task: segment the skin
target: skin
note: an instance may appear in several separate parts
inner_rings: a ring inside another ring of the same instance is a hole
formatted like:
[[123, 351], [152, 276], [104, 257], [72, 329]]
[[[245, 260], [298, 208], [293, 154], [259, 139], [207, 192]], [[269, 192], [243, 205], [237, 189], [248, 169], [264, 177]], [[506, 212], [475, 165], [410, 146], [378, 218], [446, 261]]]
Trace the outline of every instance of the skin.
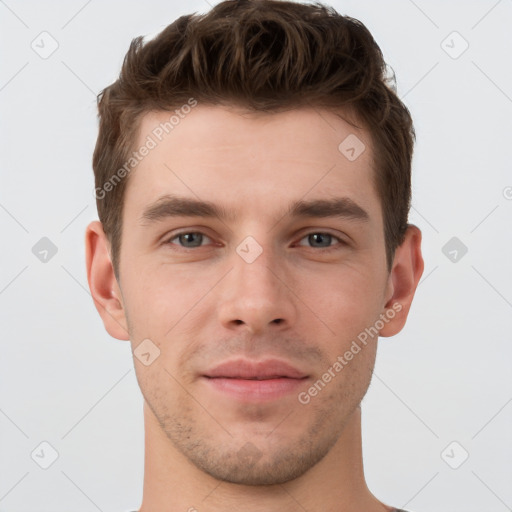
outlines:
[[[271, 114], [250, 114], [237, 107], [199, 105], [132, 170], [124, 197], [123, 229], [118, 282], [111, 264], [109, 243], [98, 220], [89, 224], [86, 234], [87, 275], [92, 295], [107, 331], [117, 339], [130, 340], [133, 351], [147, 338], [161, 353], [147, 366], [134, 356], [136, 375], [144, 397], [145, 445], [145, 475], [141, 512], [205, 511], [290, 512], [301, 510], [332, 512], [393, 510], [375, 498], [366, 486], [362, 464], [360, 403], [370, 384], [379, 339], [375, 335], [307, 405], [299, 402], [296, 392], [262, 404], [237, 399], [213, 389], [200, 375], [217, 364], [236, 357], [258, 360], [275, 357], [286, 361], [309, 375], [300, 390], [306, 392], [351, 345], [357, 336], [398, 303], [401, 309], [378, 331], [381, 337], [391, 336], [402, 330], [423, 269], [420, 229], [410, 224], [403, 244], [396, 251], [391, 271], [387, 272], [381, 203], [373, 182], [371, 136], [325, 110], [306, 108]], [[151, 223], [140, 219], [144, 210], [164, 193], [205, 200], [233, 209], [237, 217], [227, 220], [203, 217], [169, 217]], [[323, 199], [348, 196], [368, 213], [367, 221], [345, 218], [295, 218], [286, 214], [286, 206], [294, 200]], [[349, 161], [337, 148], [349, 134], [355, 134], [367, 147], [355, 161]], [[143, 118], [136, 147], [140, 146], [156, 126], [170, 117], [166, 112], [152, 112]], [[263, 250], [253, 263], [246, 262], [235, 249], [250, 234]], [[316, 233], [328, 233], [334, 236], [320, 239], [307, 236]], [[177, 238], [177, 230], [201, 235]]]

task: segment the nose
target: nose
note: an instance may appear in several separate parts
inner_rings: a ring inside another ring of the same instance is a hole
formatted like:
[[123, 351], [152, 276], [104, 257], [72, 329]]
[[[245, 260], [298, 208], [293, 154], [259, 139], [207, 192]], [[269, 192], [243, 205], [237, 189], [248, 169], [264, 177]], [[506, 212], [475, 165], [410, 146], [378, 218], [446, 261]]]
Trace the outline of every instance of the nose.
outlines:
[[236, 252], [231, 259], [232, 268], [221, 284], [218, 295], [220, 303], [218, 309], [219, 319], [224, 328], [234, 330], [249, 330], [251, 334], [259, 334], [270, 328], [282, 330], [289, 328], [294, 324], [297, 316], [297, 310], [292, 281], [281, 260], [273, 254], [270, 249], [265, 249], [251, 264]]

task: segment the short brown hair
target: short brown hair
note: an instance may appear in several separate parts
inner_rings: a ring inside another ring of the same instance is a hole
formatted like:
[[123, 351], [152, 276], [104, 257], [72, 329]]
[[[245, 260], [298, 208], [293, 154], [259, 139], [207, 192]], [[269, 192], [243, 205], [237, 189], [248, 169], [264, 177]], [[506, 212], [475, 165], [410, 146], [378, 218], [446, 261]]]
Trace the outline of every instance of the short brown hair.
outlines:
[[374, 162], [374, 182], [381, 201], [388, 271], [391, 267], [396, 248], [403, 242], [407, 226], [411, 192], [411, 164], [415, 133], [409, 111], [396, 94], [394, 75], [389, 76], [381, 50], [366, 27], [356, 19], [341, 15], [331, 8], [320, 3], [304, 4], [280, 0], [227, 0], [218, 4], [207, 13], [182, 16], [151, 40], [144, 42], [141, 36], [133, 40], [125, 57], [119, 79], [98, 94], [99, 132], [93, 158], [96, 190], [102, 191], [101, 197], [97, 196], [98, 214], [111, 245], [113, 267], [118, 277], [122, 227], [123, 197], [128, 177], [116, 181], [106, 194], [104, 187], [129, 158], [137, 137], [141, 119], [148, 111], [173, 109], [191, 100], [213, 105], [229, 104], [243, 106], [255, 111], [270, 112], [309, 106], [352, 112], [371, 136]]

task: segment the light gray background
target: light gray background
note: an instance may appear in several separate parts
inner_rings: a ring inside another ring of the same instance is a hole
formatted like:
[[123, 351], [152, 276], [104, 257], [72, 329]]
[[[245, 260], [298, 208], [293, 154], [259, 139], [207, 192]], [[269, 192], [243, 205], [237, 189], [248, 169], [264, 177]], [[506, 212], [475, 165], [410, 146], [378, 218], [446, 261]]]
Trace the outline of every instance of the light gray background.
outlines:
[[[512, 509], [512, 333], [512, 176], [511, 167], [512, 101], [511, 40], [512, 1], [353, 1], [331, 1], [336, 10], [362, 20], [369, 27], [397, 75], [399, 93], [413, 113], [418, 139], [415, 155], [412, 221], [423, 230], [425, 269], [406, 328], [397, 337], [381, 339], [375, 374], [363, 406], [364, 460], [369, 487], [383, 501], [416, 512], [500, 512]], [[96, 218], [91, 160], [97, 130], [95, 95], [115, 78], [132, 37], [155, 34], [179, 15], [209, 9], [207, 0], [129, 2], [0, 0], [2, 62], [0, 71], [1, 145], [0, 219], [2, 236], [0, 271], [1, 350], [0, 370], [0, 511], [124, 512], [139, 507], [142, 495], [143, 459], [142, 399], [135, 377], [129, 344], [108, 337], [93, 305], [86, 282], [83, 241], [86, 224]], [[43, 237], [48, 237], [59, 251], [44, 264], [33, 254], [32, 247]], [[443, 252], [443, 247], [454, 236], [469, 249], [453, 263]], [[45, 30], [58, 42], [59, 48], [45, 60], [31, 48], [32, 41], [48, 50], [51, 44]], [[46, 471], [38, 465], [51, 459], [45, 440], [60, 456]], [[470, 457], [456, 470], [463, 458], [465, 449]], [[470, 44], [459, 57], [465, 43], [454, 31]]]

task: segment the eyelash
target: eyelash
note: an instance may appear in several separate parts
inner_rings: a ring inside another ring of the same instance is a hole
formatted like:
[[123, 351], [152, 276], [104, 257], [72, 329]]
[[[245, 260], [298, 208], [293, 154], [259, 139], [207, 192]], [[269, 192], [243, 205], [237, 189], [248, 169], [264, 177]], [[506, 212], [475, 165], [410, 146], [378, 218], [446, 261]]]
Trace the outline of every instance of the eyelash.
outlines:
[[[300, 240], [301, 241], [311, 235], [318, 234], [327, 235], [338, 241], [340, 243], [338, 245], [327, 247], [309, 247], [310, 249], [317, 250], [321, 250], [324, 252], [329, 252], [340, 249], [348, 244], [342, 239], [331, 233], [322, 231], [311, 231], [311, 232], [304, 234]], [[174, 245], [185, 251], [191, 251], [196, 250], [204, 246], [192, 247], [184, 247], [171, 242], [182, 235], [193, 234], [199, 234], [204, 236], [210, 238], [209, 236], [202, 232], [198, 231], [183, 231], [173, 234], [172, 238], [168, 238], [165, 242], [166, 245]]]

